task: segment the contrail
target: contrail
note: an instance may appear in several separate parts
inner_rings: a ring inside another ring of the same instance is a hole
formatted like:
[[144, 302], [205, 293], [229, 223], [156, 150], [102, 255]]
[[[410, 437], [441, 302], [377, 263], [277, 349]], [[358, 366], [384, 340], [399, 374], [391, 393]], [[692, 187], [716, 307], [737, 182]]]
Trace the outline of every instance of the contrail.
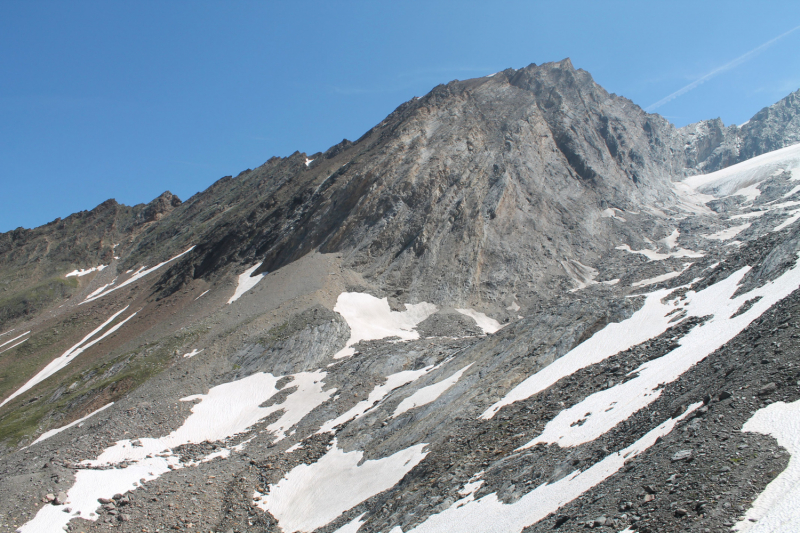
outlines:
[[649, 112], [690, 91], [717, 75], [733, 68], [757, 55], [779, 40], [799, 29], [800, 26], [796, 26], [788, 31], [774, 38], [746, 53], [726, 64], [713, 70], [707, 74], [646, 108], [645, 110]]

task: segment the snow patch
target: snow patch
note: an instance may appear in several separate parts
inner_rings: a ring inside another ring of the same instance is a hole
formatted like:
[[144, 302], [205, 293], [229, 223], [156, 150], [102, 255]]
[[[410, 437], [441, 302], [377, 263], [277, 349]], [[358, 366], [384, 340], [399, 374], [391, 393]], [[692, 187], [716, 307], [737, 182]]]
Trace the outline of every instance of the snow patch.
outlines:
[[443, 393], [456, 384], [463, 374], [472, 364], [471, 363], [449, 377], [437, 383], [421, 388], [411, 395], [403, 400], [398, 406], [392, 416], [394, 418], [412, 409], [426, 405], [431, 403], [440, 397]]
[[357, 517], [350, 522], [341, 527], [337, 529], [334, 533], [356, 533], [360, 527], [364, 522], [362, 519], [367, 513], [363, 513]]
[[390, 337], [398, 337], [404, 340], [413, 340], [419, 338], [419, 334], [414, 328], [421, 322], [437, 311], [437, 306], [424, 302], [417, 304], [405, 304], [406, 311], [396, 312], [390, 309], [387, 298], [380, 299], [365, 293], [342, 292], [339, 296], [333, 310], [341, 315], [347, 323], [350, 329], [350, 336], [345, 347], [334, 355], [335, 359], [351, 356], [356, 352], [352, 346], [363, 340], [375, 340]]
[[[172, 469], [194, 466], [212, 459], [229, 457], [231, 450], [225, 449], [214, 452], [200, 461], [183, 465], [171, 449], [184, 444], [220, 441], [243, 432], [259, 421], [275, 412], [283, 411], [281, 418], [266, 428], [271, 431], [275, 431], [279, 440], [285, 431], [326, 400], [336, 390], [321, 391], [321, 382], [326, 372], [295, 374], [287, 387], [298, 387], [282, 403], [263, 408], [259, 406], [279, 392], [275, 387], [279, 378], [263, 373], [254, 374], [243, 379], [211, 388], [207, 394], [200, 394], [181, 399], [185, 401], [201, 400], [193, 408], [181, 427], [164, 437], [123, 440], [108, 448], [95, 459], [82, 462], [86, 467], [76, 473], [75, 482], [67, 493], [67, 504], [76, 512], [72, 515], [63, 512], [64, 506], [44, 506], [37, 515], [19, 530], [23, 533], [39, 533], [59, 531], [76, 515], [94, 522], [99, 504], [97, 499], [136, 489], [140, 484], [155, 479]], [[122, 468], [94, 469], [90, 467], [114, 465], [122, 462], [129, 463]]]
[[679, 276], [694, 263], [685, 263], [683, 269], [679, 271], [675, 271], [651, 278], [632, 283], [630, 287], [640, 287], [647, 286], [659, 283], [675, 278]]
[[749, 228], [752, 223], [746, 223], [741, 225], [728, 228], [709, 235], [701, 235], [701, 237], [712, 240], [718, 240], [722, 241], [726, 240], [731, 239], [743, 231]]
[[7, 345], [12, 343], [25, 336], [32, 332], [28, 331], [24, 333], [3, 343], [4, 344], [0, 344], [0, 348]]
[[775, 232], [780, 231], [793, 224], [800, 218], [800, 209], [789, 213], [791, 216], [786, 220], [771, 231]]
[[621, 221], [622, 222], [626, 222], [626, 219], [621, 216], [617, 215], [617, 212], [622, 213], [624, 212], [619, 209], [615, 208], [608, 208], [600, 212], [600, 216], [603, 218], [613, 218]]
[[65, 277], [82, 277], [94, 272], [98, 272], [104, 270], [109, 265], [99, 265], [99, 266], [88, 268], [90, 269], [78, 269], [66, 274]]
[[230, 304], [237, 300], [247, 292], [258, 284], [266, 275], [266, 272], [256, 276], [251, 276], [253, 272], [264, 263], [260, 263], [248, 269], [238, 277], [238, 282], [237, 287], [234, 293], [227, 303]]
[[284, 533], [310, 532], [331, 522], [344, 512], [365, 500], [392, 487], [398, 482], [428, 454], [422, 451], [426, 443], [418, 444], [381, 459], [362, 461], [363, 455], [362, 451], [343, 452], [334, 440], [332, 448], [315, 463], [298, 465], [276, 484], [270, 486], [267, 494], [256, 494], [261, 498], [255, 502], [259, 508], [272, 514], [278, 521], [280, 527]]
[[203, 351], [202, 349], [198, 350], [199, 349], [194, 349], [190, 352], [185, 354], [183, 354], [183, 358], [190, 358], [198, 354]]
[[503, 327], [498, 321], [489, 317], [483, 313], [467, 308], [465, 309], [454, 309], [458, 312], [473, 319], [478, 327], [482, 330], [484, 335], [488, 334], [492, 334], [499, 330]]
[[195, 297], [195, 301], [199, 299], [205, 295], [209, 292], [210, 292], [210, 289], [209, 289], [205, 291], [196, 298]]
[[774, 479], [757, 498], [750, 509], [745, 513], [744, 520], [737, 523], [734, 529], [744, 532], [755, 533], [795, 532], [800, 531], [800, 472], [800, 400], [789, 404], [777, 402], [758, 410], [742, 427], [742, 432], [753, 432], [773, 436], [781, 447], [785, 448], [791, 455], [787, 468]]

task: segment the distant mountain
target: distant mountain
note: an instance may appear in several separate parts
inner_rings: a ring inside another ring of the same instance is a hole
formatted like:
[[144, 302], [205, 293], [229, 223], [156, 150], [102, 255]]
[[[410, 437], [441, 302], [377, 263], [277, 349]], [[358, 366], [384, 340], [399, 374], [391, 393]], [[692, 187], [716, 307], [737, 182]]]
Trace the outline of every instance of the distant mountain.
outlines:
[[184, 202], [167, 192], [147, 205], [124, 206], [113, 201], [38, 228], [0, 235], [0, 531], [215, 531], [424, 532], [641, 531], [794, 531], [800, 529], [792, 456], [797, 450], [800, 271], [800, 187], [799, 90], [737, 127], [712, 119], [681, 128], [606, 90], [567, 60], [442, 85], [404, 104], [355, 142], [345, 140], [321, 154], [292, 154], [220, 181]]

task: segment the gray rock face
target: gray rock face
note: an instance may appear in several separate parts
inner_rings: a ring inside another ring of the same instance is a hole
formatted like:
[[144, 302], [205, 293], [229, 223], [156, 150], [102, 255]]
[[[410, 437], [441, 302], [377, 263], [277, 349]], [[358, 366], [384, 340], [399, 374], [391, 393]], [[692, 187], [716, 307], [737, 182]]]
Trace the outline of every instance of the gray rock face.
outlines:
[[800, 89], [771, 106], [763, 108], [746, 123], [739, 127], [735, 126], [724, 127], [720, 119], [707, 120], [686, 126], [678, 131], [685, 139], [684, 148], [687, 158], [687, 165], [696, 168], [703, 173], [715, 171], [773, 150], [800, 143]]

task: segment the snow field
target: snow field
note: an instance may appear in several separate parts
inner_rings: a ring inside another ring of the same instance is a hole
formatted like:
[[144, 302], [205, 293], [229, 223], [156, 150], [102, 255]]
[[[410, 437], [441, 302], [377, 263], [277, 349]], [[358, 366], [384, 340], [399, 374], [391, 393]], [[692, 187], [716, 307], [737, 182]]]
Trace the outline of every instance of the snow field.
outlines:
[[412, 409], [429, 404], [438, 399], [443, 393], [456, 384], [463, 374], [473, 364], [471, 363], [449, 377], [437, 383], [421, 388], [408, 397], [402, 400], [392, 415], [392, 419]]
[[65, 277], [82, 277], [89, 274], [94, 272], [98, 272], [104, 270], [109, 265], [99, 265], [99, 266], [88, 268], [90, 269], [78, 269], [71, 272], [65, 275]]
[[484, 335], [488, 334], [492, 334], [499, 330], [503, 327], [498, 321], [489, 317], [483, 313], [467, 308], [465, 309], [454, 309], [458, 312], [473, 319], [478, 327], [482, 330]]
[[[703, 175], [692, 176], [682, 182], [695, 190], [712, 194], [716, 196], [731, 196], [737, 193], [741, 194], [743, 189], [756, 186], [763, 181], [783, 171], [790, 171], [793, 179], [797, 179], [800, 168], [800, 143], [795, 145], [772, 151], [718, 171]], [[750, 195], [755, 194], [748, 189]]]
[[494, 492], [475, 501], [473, 493], [469, 493], [466, 497], [453, 503], [448, 509], [430, 517], [424, 522], [410, 531], [416, 533], [516, 533], [537, 522], [613, 475], [624, 466], [625, 461], [642, 453], [652, 446], [659, 438], [669, 434], [677, 423], [703, 404], [697, 403], [692, 405], [679, 417], [667, 420], [640, 438], [629, 447], [609, 455], [583, 472], [577, 470], [558, 481], [550, 484], [542, 484], [512, 504], [503, 504]]
[[[697, 293], [689, 290], [684, 306], [687, 316], [710, 317], [706, 322], [695, 327], [680, 339], [678, 347], [661, 357], [648, 361], [628, 374], [635, 378], [590, 395], [575, 405], [562, 411], [546, 425], [542, 433], [522, 448], [551, 443], [564, 447], [576, 446], [594, 440], [657, 399], [665, 385], [676, 380], [686, 371], [732, 339], [776, 303], [800, 287], [800, 261], [774, 281], [737, 297], [732, 297], [750, 267], [744, 267], [727, 278]], [[733, 316], [745, 302], [758, 296], [762, 297], [747, 311], [737, 316]]]
[[392, 311], [386, 298], [380, 299], [365, 293], [342, 292], [339, 296], [333, 310], [341, 315], [347, 323], [350, 329], [350, 336], [345, 347], [334, 355], [335, 359], [352, 356], [355, 352], [352, 346], [363, 340], [375, 340], [390, 337], [398, 337], [403, 340], [413, 340], [419, 338], [419, 334], [414, 328], [421, 322], [437, 311], [437, 307], [431, 303], [405, 304], [407, 311], [400, 312]]
[[253, 272], [264, 263], [260, 263], [248, 269], [238, 277], [238, 283], [234, 293], [228, 301], [227, 303], [230, 304], [237, 300], [261, 281], [266, 276], [266, 272], [256, 276], [251, 276]]
[[114, 283], [108, 284], [90, 294], [82, 303], [85, 303], [93, 301], [103, 297], [119, 289], [129, 285], [157, 270], [169, 263], [188, 253], [196, 247], [194, 245], [185, 251], [153, 267], [149, 268], [142, 267], [138, 270], [128, 279], [119, 285], [106, 290], [106, 288]]
[[255, 504], [260, 508], [271, 513], [278, 521], [283, 533], [310, 532], [331, 522], [344, 512], [367, 499], [388, 489], [397, 483], [428, 454], [422, 451], [426, 443], [418, 444], [381, 459], [363, 461], [363, 451], [343, 452], [334, 440], [332, 448], [315, 463], [298, 465], [275, 485], [270, 485], [268, 494], [255, 493], [262, 498]]
[[76, 357], [92, 346], [116, 331], [137, 314], [136, 312], [107, 330], [102, 336], [90, 341], [90, 339], [102, 330], [126, 310], [130, 306], [126, 306], [86, 336], [78, 343], [52, 361], [21, 387], [4, 400], [0, 405], [1, 407], [14, 398], [25, 392], [67, 366]]
[[734, 529], [744, 532], [755, 533], [795, 533], [800, 530], [800, 454], [800, 401], [789, 403], [777, 402], [758, 410], [742, 427], [742, 432], [754, 432], [773, 436], [781, 447], [785, 448], [791, 455], [787, 468], [774, 479], [758, 497], [745, 515], [744, 520], [737, 523]]
[[384, 383], [373, 388], [367, 399], [361, 401], [346, 412], [334, 419], [328, 421], [323, 424], [317, 433], [321, 433], [333, 431], [335, 427], [360, 417], [379, 403], [392, 391], [416, 380], [434, 369], [433, 365], [418, 370], [404, 371], [393, 374], [387, 377]]

